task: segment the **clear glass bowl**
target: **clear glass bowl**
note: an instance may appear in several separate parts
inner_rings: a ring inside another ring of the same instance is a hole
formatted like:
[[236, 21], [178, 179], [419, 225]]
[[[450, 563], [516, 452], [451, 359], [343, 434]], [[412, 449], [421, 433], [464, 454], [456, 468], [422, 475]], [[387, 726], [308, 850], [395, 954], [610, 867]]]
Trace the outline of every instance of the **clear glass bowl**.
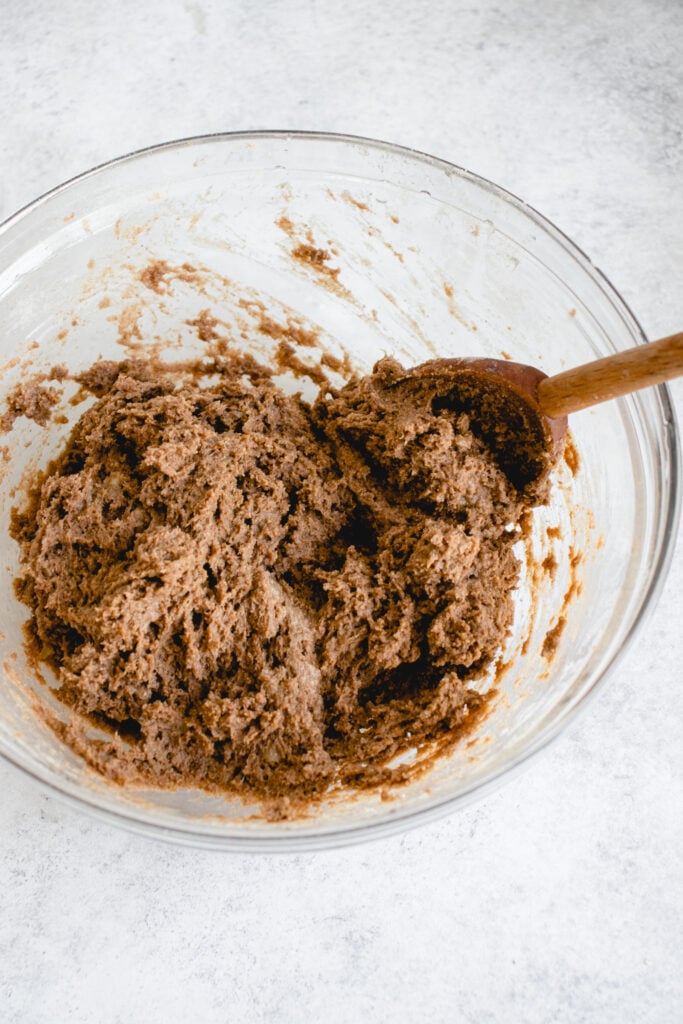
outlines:
[[[441, 160], [375, 141], [321, 134], [261, 132], [203, 137], [144, 150], [85, 174], [32, 203], [0, 228], [0, 402], [18, 379], [62, 361], [72, 370], [87, 368], [97, 357], [122, 358], [121, 342], [159, 341], [173, 358], [202, 350], [187, 322], [207, 307], [236, 333], [244, 347], [267, 360], [274, 342], [258, 328], [263, 313], [281, 322], [294, 315], [317, 330], [325, 346], [364, 371], [388, 351], [409, 365], [438, 355], [505, 354], [551, 373], [644, 341], [643, 333], [617, 292], [576, 246], [530, 207], [495, 185]], [[499, 682], [500, 700], [475, 734], [421, 778], [383, 800], [379, 794], [324, 805], [313, 817], [291, 822], [267, 822], [235, 802], [196, 792], [133, 791], [109, 785], [60, 743], [35, 713], [36, 694], [50, 704], [50, 691], [35, 682], [22, 649], [22, 623], [28, 615], [11, 588], [17, 569], [17, 546], [8, 536], [9, 513], [25, 473], [45, 464], [63, 441], [68, 423], [45, 430], [22, 418], [6, 438], [7, 459], [0, 484], [0, 586], [3, 598], [0, 646], [4, 672], [0, 695], [0, 750], [6, 758], [55, 791], [117, 824], [175, 840], [224, 849], [278, 850], [346, 843], [406, 828], [454, 809], [508, 775], [553, 739], [613, 669], [661, 587], [675, 535], [678, 507], [678, 441], [668, 393], [662, 386], [576, 415], [571, 426], [581, 465], [576, 477], [563, 465], [551, 507], [538, 513], [519, 591], [515, 632], [505, 650], [510, 666]], [[153, 290], [140, 280], [140, 271], [154, 259], [203, 268], [201, 282], [177, 275]], [[298, 243], [328, 250], [330, 274], [291, 256]], [[543, 639], [562, 613], [568, 620], [553, 660], [543, 657]], [[558, 565], [553, 577], [532, 568], [551, 550]], [[68, 405], [68, 390], [62, 407], [71, 423], [80, 410]]]

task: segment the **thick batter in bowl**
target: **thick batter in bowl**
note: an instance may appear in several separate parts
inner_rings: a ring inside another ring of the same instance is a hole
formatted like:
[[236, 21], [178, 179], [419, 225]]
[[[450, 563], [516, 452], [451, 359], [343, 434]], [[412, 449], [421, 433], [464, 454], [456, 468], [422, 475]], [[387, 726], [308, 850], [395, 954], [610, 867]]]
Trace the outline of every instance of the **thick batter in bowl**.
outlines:
[[4, 603], [1, 651], [5, 675], [0, 697], [0, 749], [9, 759], [56, 790], [132, 827], [219, 847], [274, 849], [352, 841], [440, 814], [499, 779], [554, 737], [617, 660], [659, 587], [671, 546], [677, 511], [676, 437], [666, 390], [660, 387], [577, 415], [571, 425], [574, 444], [556, 479], [551, 503], [534, 513], [532, 528], [517, 546], [523, 572], [515, 594], [514, 627], [479, 690], [497, 695], [467, 739], [425, 767], [410, 784], [346, 799], [338, 792], [301, 820], [269, 822], [253, 806], [196, 790], [112, 786], [62, 743], [37, 710], [45, 707], [64, 720], [65, 710], [36, 678], [22, 641], [27, 608], [14, 597], [13, 580], [19, 575], [18, 549], [9, 532], [10, 513], [37, 472], [59, 451], [83, 406], [70, 404], [79, 386], [71, 379], [99, 358], [117, 360], [151, 352], [168, 360], [204, 358], [214, 336], [229, 337], [260, 361], [278, 368], [283, 388], [315, 398], [317, 366], [339, 387], [353, 370], [365, 374], [386, 354], [410, 366], [438, 356], [507, 356], [551, 373], [644, 340], [637, 325], [615, 291], [572, 244], [535, 212], [495, 186], [443, 162], [378, 143], [332, 136], [257, 133], [192, 140], [133, 155], [67, 184], [11, 219], [0, 232], [3, 397], [15, 395], [22, 383], [63, 363], [70, 378], [43, 386], [59, 391], [45, 427], [21, 415], [3, 439], [5, 461], [0, 493], [0, 526]]

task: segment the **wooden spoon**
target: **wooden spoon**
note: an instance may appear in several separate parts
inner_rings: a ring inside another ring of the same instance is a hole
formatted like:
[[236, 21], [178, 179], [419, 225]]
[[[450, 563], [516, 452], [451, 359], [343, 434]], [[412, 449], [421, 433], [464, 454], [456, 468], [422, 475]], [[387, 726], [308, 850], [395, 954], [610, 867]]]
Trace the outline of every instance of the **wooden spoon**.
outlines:
[[496, 453], [502, 469], [519, 489], [529, 489], [544, 479], [560, 457], [564, 445], [568, 414], [673, 378], [683, 373], [683, 332], [677, 334], [582, 365], [550, 377], [534, 367], [505, 360], [474, 358], [431, 360], [412, 369], [396, 379], [394, 386], [408, 387], [422, 401], [429, 400], [436, 411], [443, 409], [469, 413], [472, 425]]

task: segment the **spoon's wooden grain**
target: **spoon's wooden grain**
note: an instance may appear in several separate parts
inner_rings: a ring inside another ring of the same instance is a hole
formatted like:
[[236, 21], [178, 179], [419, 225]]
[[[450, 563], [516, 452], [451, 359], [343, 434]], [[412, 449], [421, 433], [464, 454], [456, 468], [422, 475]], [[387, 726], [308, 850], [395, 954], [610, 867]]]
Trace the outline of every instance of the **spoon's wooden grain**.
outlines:
[[590, 363], [584, 364], [540, 381], [537, 387], [536, 398], [544, 414], [551, 419], [568, 415], [590, 406], [675, 378], [683, 373], [683, 333], [677, 333], [662, 339], [618, 353]]

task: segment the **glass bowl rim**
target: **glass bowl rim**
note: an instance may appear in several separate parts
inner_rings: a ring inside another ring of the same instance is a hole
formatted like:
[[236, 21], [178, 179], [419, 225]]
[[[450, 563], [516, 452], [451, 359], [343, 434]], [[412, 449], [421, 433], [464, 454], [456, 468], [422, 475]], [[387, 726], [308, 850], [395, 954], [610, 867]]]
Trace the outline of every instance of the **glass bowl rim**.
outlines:
[[[672, 561], [680, 512], [681, 449], [673, 403], [666, 385], [657, 386], [668, 447], [668, 503], [663, 504], [658, 523], [657, 554], [650, 583], [641, 598], [629, 630], [620, 645], [579, 698], [561, 710], [553, 721], [545, 725], [527, 746], [504, 764], [453, 795], [439, 797], [425, 807], [398, 812], [391, 818], [317, 830], [240, 832], [239, 828], [223, 833], [203, 829], [196, 823], [172, 826], [151, 819], [134, 805], [119, 809], [104, 806], [97, 794], [26, 762], [16, 753], [0, 747], [0, 756], [65, 802], [86, 811], [97, 818], [139, 834], [191, 846], [237, 852], [289, 852], [340, 847], [390, 835], [436, 820], [488, 793], [521, 771], [566, 728], [601, 690], [647, 620], [661, 592]], [[255, 130], [199, 134], [140, 148], [95, 166], [68, 179], [30, 201], [0, 223], [0, 237], [49, 200], [115, 167], [167, 151], [219, 142], [229, 143], [269, 139], [361, 145], [448, 172], [471, 182], [519, 210], [563, 248], [602, 291], [641, 344], [648, 340], [634, 313], [607, 277], [569, 236], [522, 198], [488, 179], [454, 163], [410, 147], [346, 133], [279, 129]]]

